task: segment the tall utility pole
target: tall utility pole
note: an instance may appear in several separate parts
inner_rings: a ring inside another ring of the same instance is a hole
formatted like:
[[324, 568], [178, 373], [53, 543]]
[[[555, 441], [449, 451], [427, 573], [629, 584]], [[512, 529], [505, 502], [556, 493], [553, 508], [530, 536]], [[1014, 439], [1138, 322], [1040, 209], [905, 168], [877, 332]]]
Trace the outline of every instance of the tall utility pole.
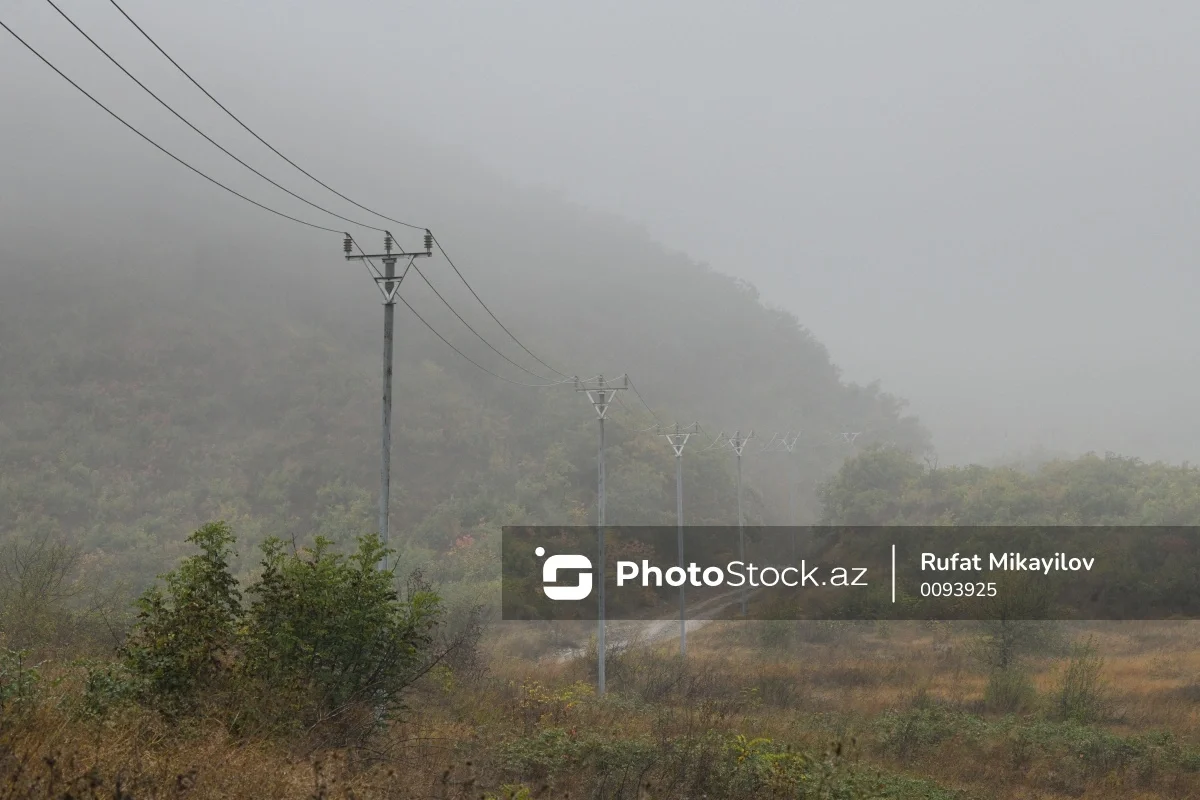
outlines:
[[[381, 435], [381, 488], [379, 502], [379, 532], [385, 549], [389, 544], [389, 524], [393, 351], [395, 298], [403, 279], [416, 257], [428, 257], [432, 255], [432, 234], [426, 229], [424, 238], [425, 252], [393, 251], [394, 240], [390, 232], [385, 233], [384, 253], [380, 254], [351, 254], [355, 244], [351, 236], [347, 233], [344, 240], [345, 259], [364, 261], [384, 299], [382, 422]], [[399, 259], [407, 259], [403, 273], [396, 275], [396, 264]], [[371, 259], [378, 259], [385, 265], [382, 273], [374, 265]], [[388, 570], [388, 558], [385, 552], [381, 564], [381, 569]]]
[[[742, 453], [747, 442], [755, 438], [753, 429], [748, 436], [743, 436], [738, 429], [728, 440], [730, 446], [736, 454], [737, 464], [737, 496], [739, 539], [739, 559], [745, 564], [744, 519], [742, 497]], [[744, 617], [747, 612], [747, 590], [744, 584], [741, 599], [741, 612]]]
[[[676, 463], [677, 526], [678, 564], [680, 569], [686, 571], [684, 560], [684, 528], [682, 482], [682, 454], [685, 446], [691, 435], [699, 431], [699, 423], [694, 423], [685, 429], [675, 422], [673, 431], [664, 433], [659, 429], [658, 434], [666, 437], [674, 452]], [[680, 655], [686, 657], [686, 609], [685, 590], [686, 580], [680, 584]]]
[[598, 662], [598, 695], [603, 696], [605, 691], [606, 642], [605, 599], [605, 510], [606, 493], [605, 472], [605, 421], [607, 412], [618, 390], [628, 390], [628, 377], [624, 376], [624, 386], [610, 386], [601, 374], [595, 381], [582, 381], [575, 377], [576, 391], [585, 392], [596, 412], [599, 425], [598, 471], [598, 507], [597, 540], [598, 561], [597, 570], [598, 598], [598, 627], [597, 640]]
[[[789, 471], [790, 475], [788, 492], [789, 502], [789, 523], [791, 527], [792, 561], [796, 563], [797, 553], [796, 531], [797, 523], [795, 505], [795, 490], [798, 477], [793, 464], [789, 464]], [[801, 432], [796, 432], [785, 432], [781, 440], [784, 451], [791, 456]]]

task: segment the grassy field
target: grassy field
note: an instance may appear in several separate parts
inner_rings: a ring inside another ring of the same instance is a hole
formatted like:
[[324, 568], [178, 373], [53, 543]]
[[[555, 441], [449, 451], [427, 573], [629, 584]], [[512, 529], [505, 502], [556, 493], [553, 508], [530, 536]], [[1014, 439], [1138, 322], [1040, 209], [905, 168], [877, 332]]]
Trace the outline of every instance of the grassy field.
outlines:
[[[529, 659], [531, 638], [511, 626], [489, 639], [486, 670], [477, 675], [430, 674], [410, 699], [410, 710], [367, 747], [326, 748], [316, 733], [287, 741], [235, 738], [226, 719], [202, 715], [171, 725], [149, 711], [121, 704], [102, 710], [83, 706], [82, 669], [60, 662], [44, 663], [33, 673], [9, 659], [0, 684], [8, 688], [0, 729], [0, 797], [7, 798], [291, 798], [811, 797], [836, 798], [1183, 798], [1200, 796], [1200, 625], [1164, 622], [1090, 625], [1063, 629], [1057, 642], [1025, 657], [1019, 673], [991, 676], [979, 658], [976, 632], [944, 624], [715, 623], [689, 638], [689, 661], [681, 665], [672, 645], [630, 648], [609, 658], [607, 697], [595, 697], [591, 660]], [[1091, 652], [1069, 647], [1091, 639]]]

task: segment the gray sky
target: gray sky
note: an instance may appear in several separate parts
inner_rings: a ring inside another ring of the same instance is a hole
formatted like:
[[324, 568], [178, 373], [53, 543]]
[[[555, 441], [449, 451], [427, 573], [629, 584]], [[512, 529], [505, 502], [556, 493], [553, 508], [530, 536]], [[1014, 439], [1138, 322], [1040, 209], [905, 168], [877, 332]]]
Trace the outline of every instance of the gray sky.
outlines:
[[[758, 284], [767, 300], [792, 310], [823, 341], [851, 380], [873, 380], [911, 400], [946, 459], [983, 458], [1035, 444], [1182, 460], [1200, 455], [1197, 298], [1200, 104], [1200, 5], [1189, 2], [939, 2], [872, 3], [592, 2], [419, 3], [208, 0], [171, 3], [123, 0], [124, 7], [199, 79], [284, 149], [311, 156], [365, 124], [449, 145], [503, 175], [636, 220], [669, 246]], [[0, 125], [6, 135], [78, 151], [82, 125], [112, 128], [7, 39], [0, 51], [5, 105], [24, 110]], [[156, 116], [42, 0], [9, 0], [1, 17], [65, 67], [84, 70], [92, 86], [154, 132]], [[60, 5], [174, 100], [193, 95], [103, 1], [62, 0]], [[95, 175], [62, 176], [62, 183], [106, 179], [122, 158], [147, 146], [116, 130], [97, 148]], [[220, 131], [231, 130], [197, 100], [179, 103]], [[403, 150], [386, 154], [390, 180], [403, 180]]]

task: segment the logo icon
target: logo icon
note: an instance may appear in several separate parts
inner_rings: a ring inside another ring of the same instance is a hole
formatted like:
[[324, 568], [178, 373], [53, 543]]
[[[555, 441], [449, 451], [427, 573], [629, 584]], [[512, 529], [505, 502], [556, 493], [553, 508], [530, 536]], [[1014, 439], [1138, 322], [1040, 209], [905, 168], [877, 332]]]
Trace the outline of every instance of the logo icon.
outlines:
[[[575, 554], [561, 554], [548, 557], [543, 566], [543, 590], [550, 600], [574, 601], [585, 599], [591, 594], [593, 586], [592, 563], [586, 556]], [[580, 570], [577, 584], [573, 586], [568, 585], [564, 586], [550, 585], [557, 583], [559, 570]], [[539, 546], [535, 550], [535, 554], [538, 558], [545, 556], [545, 548]]]

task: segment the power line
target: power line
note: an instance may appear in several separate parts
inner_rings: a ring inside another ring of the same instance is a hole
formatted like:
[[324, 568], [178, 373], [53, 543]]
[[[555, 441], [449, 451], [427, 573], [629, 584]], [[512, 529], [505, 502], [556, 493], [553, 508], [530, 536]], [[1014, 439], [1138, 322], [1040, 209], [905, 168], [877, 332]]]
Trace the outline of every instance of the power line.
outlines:
[[397, 293], [396, 297], [438, 338], [460, 356], [484, 372], [498, 379], [514, 385], [533, 388], [556, 386], [572, 382], [574, 379], [557, 381], [550, 383], [531, 384], [513, 380], [500, 375], [484, 367], [466, 355], [432, 327], [424, 318], [420, 316], [406, 300]]
[[446, 252], [438, 239], [427, 230], [425, 232], [430, 234], [435, 245], [466, 287], [489, 315], [511, 339], [529, 355], [552, 372], [566, 378], [571, 377], [553, 367], [538, 357], [523, 344], [496, 316], [470, 285], [456, 265]]
[[94, 47], [144, 91], [177, 118], [223, 153], [251, 172], [287, 194], [314, 208], [346, 222], [368, 229], [386, 233], [386, 230], [340, 215], [313, 202], [286, 188], [250, 165], [221, 145], [201, 130], [150, 89], [128, 70], [86, 32], [52, 0], [45, 1]]
[[[461, 357], [484, 372], [500, 380], [516, 385], [532, 388], [537, 388], [561, 385], [576, 380], [575, 378], [550, 383], [536, 384], [525, 383], [507, 378], [488, 369], [466, 355], [440, 333], [427, 321], [397, 292], [395, 296], [401, 302], [412, 312], [415, 317], [439, 339]], [[365, 258], [365, 253], [357, 241], [350, 237], [354, 245]], [[368, 258], [364, 260], [378, 275], [378, 270]]]
[[297, 218], [258, 202], [216, 180], [165, 148], [114, 112], [64, 73], [2, 21], [0, 21], [2, 27], [40, 60], [90, 100], [131, 131], [163, 153], [206, 180], [243, 200], [280, 217], [311, 228], [332, 233], [341, 233], [341, 231]]
[[[643, 433], [653, 431], [657, 431], [662, 427], [661, 423], [656, 421], [648, 427], [644, 428], [638, 428], [634, 429], [634, 433]], [[636, 413], [634, 409], [629, 408], [624, 402], [618, 394], [615, 398], [616, 404], [631, 414]]]
[[[417, 230], [423, 230], [428, 234], [428, 229], [390, 217], [353, 200], [317, 178], [282, 153], [259, 135], [210, 93], [177, 62], [114, 0], [109, 0], [113, 7], [178, 70], [195, 86], [252, 136], [286, 162], [319, 185], [346, 201], [359, 208], [383, 219]], [[535, 354], [518, 339], [496, 316], [474, 290], [448, 255], [439, 241], [434, 236], [433, 240], [456, 274], [483, 308], [502, 330], [527, 354], [544, 367], [563, 378], [571, 377], [553, 367]]]
[[291, 166], [324, 188], [360, 209], [393, 223], [417, 230], [425, 230], [421, 227], [385, 215], [355, 201], [334, 189], [308, 172], [279, 151], [260, 136], [202, 86], [181, 66], [114, 0], [110, 0], [111, 4], [182, 74], [223, 111], [256, 139]]
[[633, 381], [630, 379], [629, 384], [635, 395], [655, 420], [657, 423], [661, 424], [661, 421], [657, 415], [641, 395]]
[[473, 328], [441, 294], [414, 263], [412, 267], [443, 304], [484, 344], [511, 364], [540, 380], [552, 380], [548, 378], [530, 370], [516, 362], [500, 351]]

